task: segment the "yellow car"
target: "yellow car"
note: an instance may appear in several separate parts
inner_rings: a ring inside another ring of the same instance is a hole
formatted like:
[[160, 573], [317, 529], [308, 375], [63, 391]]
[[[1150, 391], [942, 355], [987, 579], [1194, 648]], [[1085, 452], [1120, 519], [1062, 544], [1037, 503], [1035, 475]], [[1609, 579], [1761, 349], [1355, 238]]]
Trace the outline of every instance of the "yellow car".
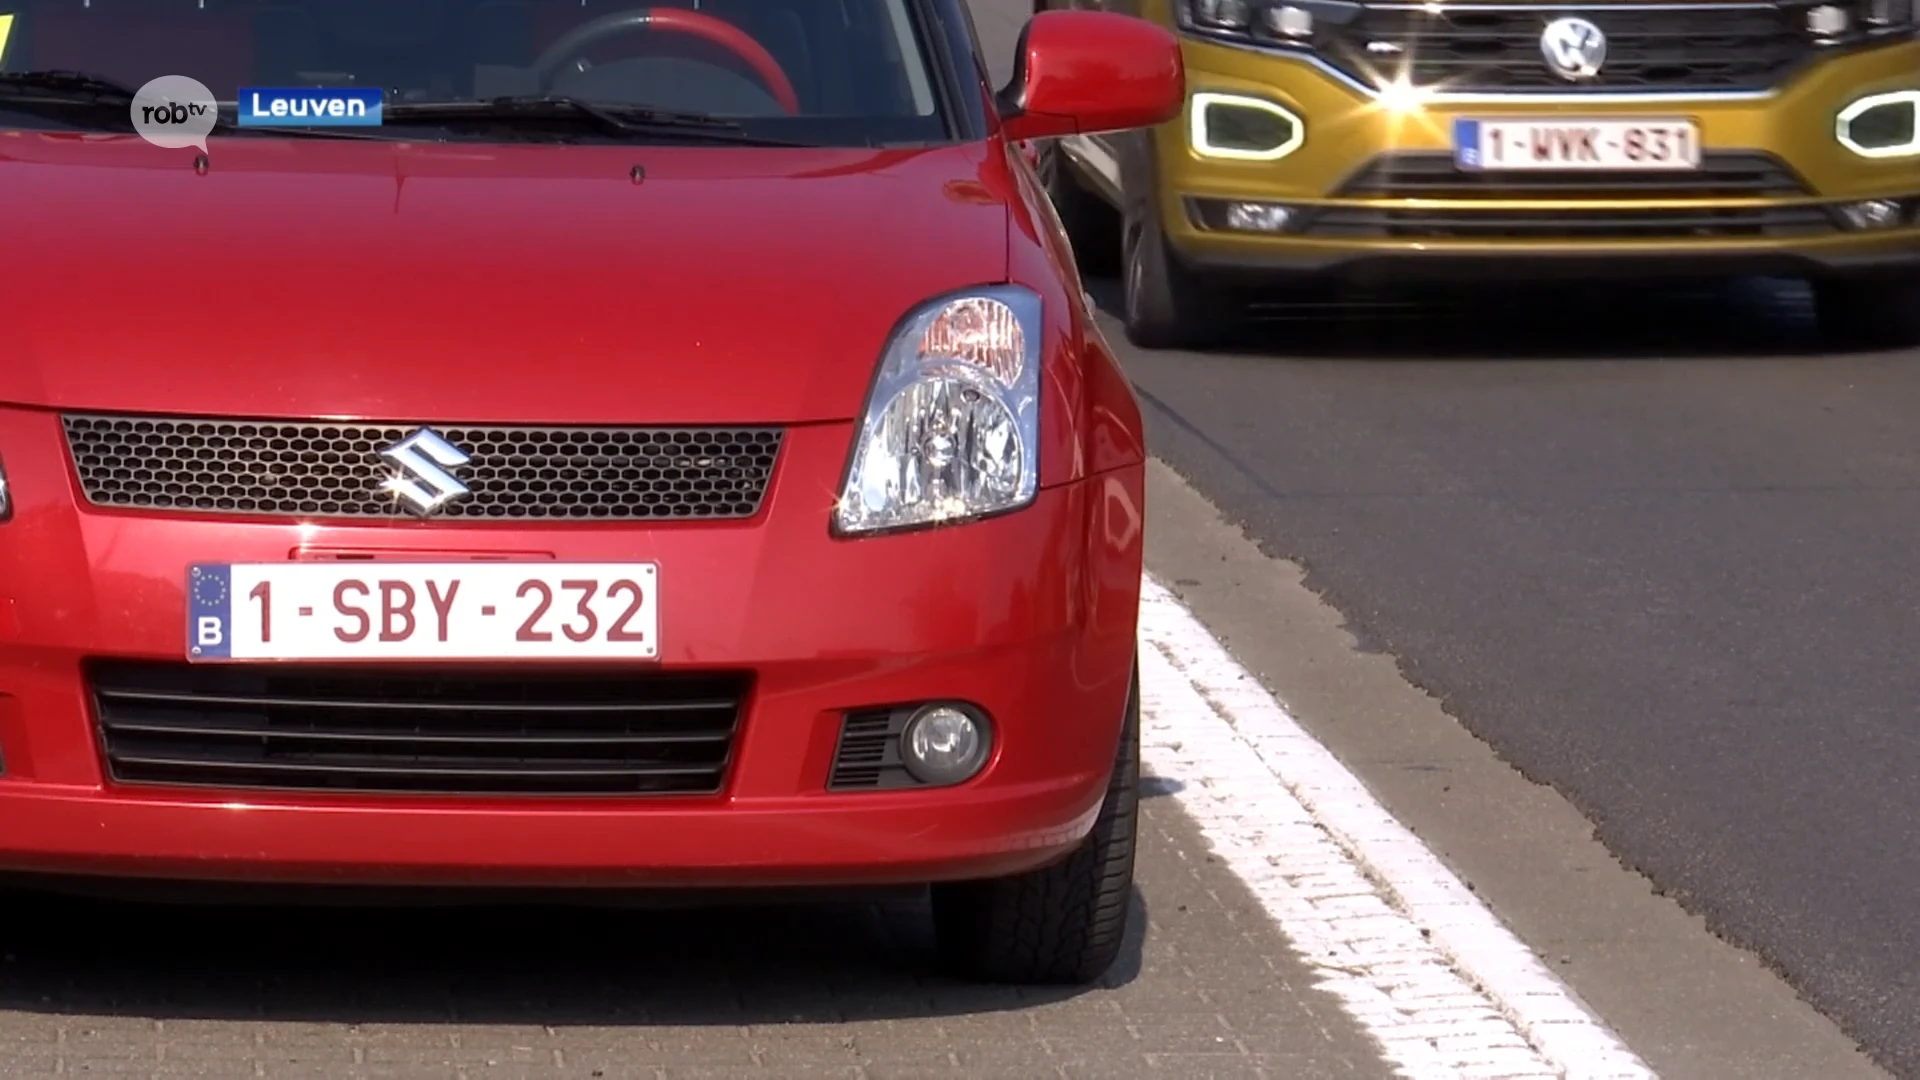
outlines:
[[1598, 0], [1594, 3], [1484, 0], [1036, 0], [1036, 6], [1119, 8], [1178, 31], [1189, 93], [1183, 116], [1159, 127], [1112, 136], [1074, 136], [1038, 148], [1037, 167], [1084, 268], [1115, 261], [1124, 283], [1126, 332], [1142, 347], [1201, 346], [1232, 321], [1238, 300], [1332, 279], [1490, 278], [1790, 275], [1809, 279], [1822, 329], [1851, 345], [1895, 348], [1920, 337], [1920, 0]]

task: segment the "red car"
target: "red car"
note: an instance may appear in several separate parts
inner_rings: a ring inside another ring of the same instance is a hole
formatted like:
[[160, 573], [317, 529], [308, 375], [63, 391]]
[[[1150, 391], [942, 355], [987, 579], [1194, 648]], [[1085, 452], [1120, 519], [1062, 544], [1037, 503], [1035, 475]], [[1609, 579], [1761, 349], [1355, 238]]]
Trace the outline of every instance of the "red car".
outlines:
[[[958, 970], [995, 981], [1088, 981], [1115, 958], [1131, 890], [1138, 747], [1135, 647], [1142, 554], [1143, 447], [1135, 398], [1092, 321], [1068, 246], [1016, 141], [1146, 125], [1177, 115], [1185, 88], [1176, 42], [1145, 20], [1082, 11], [1033, 18], [1010, 86], [990, 86], [961, 0], [719, 0], [629, 10], [597, 0], [222, 0], [218, 4], [15, 2], [0, 74], [0, 192], [9, 206], [0, 411], [0, 868], [32, 882], [727, 889], [930, 884], [941, 951]], [[163, 74], [198, 79], [220, 103], [204, 153], [136, 135], [137, 89]], [[254, 95], [324, 97], [380, 87], [378, 123], [259, 122]]]

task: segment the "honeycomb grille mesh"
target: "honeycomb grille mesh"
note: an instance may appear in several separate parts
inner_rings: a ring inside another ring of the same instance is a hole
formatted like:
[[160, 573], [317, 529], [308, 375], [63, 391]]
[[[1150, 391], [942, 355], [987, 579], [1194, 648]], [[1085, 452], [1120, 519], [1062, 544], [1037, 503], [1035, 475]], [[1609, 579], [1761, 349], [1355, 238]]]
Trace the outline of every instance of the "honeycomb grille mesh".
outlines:
[[[419, 429], [413, 426], [71, 415], [63, 418], [69, 449], [86, 498], [94, 505], [120, 508], [275, 516], [409, 518], [412, 508], [383, 488], [397, 470], [379, 454]], [[472, 458], [452, 473], [472, 492], [437, 509], [435, 517], [510, 520], [537, 519], [640, 520], [748, 518], [759, 512], [784, 436], [778, 427], [551, 427], [452, 425], [433, 429]]]

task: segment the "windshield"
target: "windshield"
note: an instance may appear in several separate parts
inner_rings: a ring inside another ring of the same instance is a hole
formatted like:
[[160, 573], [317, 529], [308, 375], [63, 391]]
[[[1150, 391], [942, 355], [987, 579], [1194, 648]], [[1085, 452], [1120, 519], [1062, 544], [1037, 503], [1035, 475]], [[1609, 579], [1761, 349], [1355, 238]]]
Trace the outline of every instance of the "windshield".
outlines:
[[[382, 90], [393, 137], [421, 138], [421, 127], [448, 129], [426, 137], [477, 137], [429, 109], [410, 119], [404, 106], [535, 96], [564, 96], [603, 106], [640, 107], [721, 117], [771, 141], [825, 145], [881, 146], [944, 141], [948, 133], [914, 0], [673, 0], [644, 7], [622, 0], [0, 0], [0, 72], [73, 71], [136, 87], [163, 75], [185, 75], [210, 87], [227, 116], [249, 88], [350, 88]], [[0, 101], [0, 127], [131, 129], [101, 111], [80, 121], [57, 110], [28, 110]], [[658, 131], [602, 131], [578, 137], [640, 141], [662, 137]], [[315, 127], [308, 134], [366, 138], [367, 129]], [[554, 117], [516, 115], [510, 124], [536, 128]], [[515, 137], [496, 124], [477, 138]]]

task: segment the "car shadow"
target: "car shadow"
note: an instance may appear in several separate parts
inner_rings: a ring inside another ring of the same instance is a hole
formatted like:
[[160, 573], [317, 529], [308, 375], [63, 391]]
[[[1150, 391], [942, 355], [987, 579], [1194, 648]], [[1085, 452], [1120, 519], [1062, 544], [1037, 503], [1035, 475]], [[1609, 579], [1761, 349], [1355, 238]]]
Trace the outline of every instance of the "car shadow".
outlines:
[[175, 905], [11, 891], [0, 893], [0, 1010], [55, 1015], [354, 1024], [518, 1024], [556, 1027], [817, 1024], [980, 1014], [1025, 1008], [1131, 983], [1140, 975], [1148, 904], [1137, 887], [1121, 956], [1102, 980], [1090, 987], [1028, 988], [962, 982], [938, 971], [925, 895], [873, 902], [794, 903], [683, 909], [568, 907], [521, 905], [438, 908]]
[[[1287, 303], [1251, 303], [1243, 324], [1208, 352], [1268, 355], [1291, 358], [1412, 362], [1442, 359], [1496, 359], [1650, 361], [1699, 358], [1751, 358], [1822, 354], [1833, 351], [1814, 324], [1810, 296], [1804, 283], [1783, 279], [1740, 279], [1723, 282], [1656, 281], [1590, 284], [1545, 281], [1526, 283], [1329, 287]], [[1123, 307], [1117, 280], [1098, 278], [1087, 281], [1088, 293], [1105, 313], [1116, 318]], [[1119, 347], [1124, 341], [1117, 325], [1109, 324], [1109, 337]]]
[[1185, 782], [1175, 778], [1152, 775], [1143, 775], [1140, 780], [1140, 798], [1145, 799], [1159, 798], [1179, 793], [1186, 788]]

